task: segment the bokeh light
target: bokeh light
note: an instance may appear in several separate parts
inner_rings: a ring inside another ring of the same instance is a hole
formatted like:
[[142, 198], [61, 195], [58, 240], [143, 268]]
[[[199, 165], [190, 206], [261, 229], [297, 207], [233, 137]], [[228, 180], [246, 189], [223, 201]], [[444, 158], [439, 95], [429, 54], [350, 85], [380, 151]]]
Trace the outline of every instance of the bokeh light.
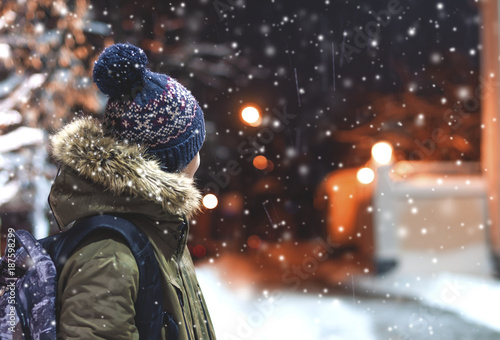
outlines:
[[264, 170], [267, 169], [268, 165], [268, 161], [266, 157], [262, 155], [258, 155], [253, 159], [253, 163], [254, 167], [260, 170]]
[[249, 248], [256, 249], [260, 247], [261, 241], [260, 237], [256, 235], [252, 235], [248, 237], [247, 242]]
[[213, 194], [208, 194], [203, 197], [202, 202], [203, 206], [208, 209], [213, 209], [218, 206], [218, 201], [217, 197]]
[[254, 127], [260, 126], [262, 122], [262, 118], [259, 111], [256, 107], [252, 106], [245, 106], [241, 112], [241, 117], [244, 122], [248, 125]]
[[205, 246], [201, 245], [196, 245], [193, 249], [193, 253], [196, 257], [201, 258], [205, 256], [206, 254], [206, 250]]
[[365, 168], [360, 169], [357, 173], [357, 178], [360, 183], [365, 184], [367, 184], [372, 183], [375, 177], [374, 171], [370, 168], [365, 167]]
[[372, 148], [372, 156], [376, 163], [380, 165], [387, 165], [391, 163], [392, 159], [393, 149], [391, 145], [387, 142], [377, 142]]

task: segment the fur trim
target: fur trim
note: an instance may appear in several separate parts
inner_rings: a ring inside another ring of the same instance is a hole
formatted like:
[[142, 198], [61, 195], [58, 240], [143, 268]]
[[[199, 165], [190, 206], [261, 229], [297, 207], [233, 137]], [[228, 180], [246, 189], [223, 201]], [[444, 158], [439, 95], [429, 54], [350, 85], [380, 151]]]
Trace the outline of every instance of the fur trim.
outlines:
[[201, 193], [194, 187], [193, 179], [181, 173], [169, 173], [161, 170], [159, 162], [146, 154], [145, 149], [135, 144], [129, 144], [122, 141], [118, 141], [104, 133], [102, 125], [96, 119], [84, 118], [72, 122], [51, 137], [52, 154], [55, 159], [63, 165], [69, 167], [85, 178], [111, 192], [115, 195], [127, 195], [140, 198], [160, 204], [164, 210], [172, 214], [184, 214], [190, 219], [200, 208]]

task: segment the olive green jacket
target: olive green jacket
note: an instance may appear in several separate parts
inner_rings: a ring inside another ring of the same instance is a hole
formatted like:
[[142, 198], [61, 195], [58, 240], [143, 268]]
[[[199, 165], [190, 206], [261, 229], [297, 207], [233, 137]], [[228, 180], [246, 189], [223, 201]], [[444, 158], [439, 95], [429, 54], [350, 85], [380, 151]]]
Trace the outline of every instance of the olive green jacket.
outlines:
[[[154, 248], [162, 275], [163, 308], [179, 325], [179, 339], [216, 339], [206, 304], [197, 281], [194, 267], [186, 243], [188, 231], [177, 229], [185, 217], [189, 219], [199, 208], [200, 195], [190, 178], [183, 175], [164, 172], [155, 160], [148, 158], [141, 147], [117, 141], [103, 133], [102, 128], [95, 119], [80, 119], [69, 124], [51, 138], [52, 155], [62, 165], [50, 192], [49, 202], [60, 227], [66, 227], [79, 218], [103, 213], [118, 214], [128, 219], [147, 234]], [[58, 283], [59, 339], [139, 339], [138, 331], [134, 323], [134, 303], [137, 299], [139, 274], [137, 264], [130, 250], [121, 240], [109, 235], [95, 235], [85, 241], [69, 259], [63, 269]], [[166, 340], [165, 329], [162, 329], [162, 338]]]

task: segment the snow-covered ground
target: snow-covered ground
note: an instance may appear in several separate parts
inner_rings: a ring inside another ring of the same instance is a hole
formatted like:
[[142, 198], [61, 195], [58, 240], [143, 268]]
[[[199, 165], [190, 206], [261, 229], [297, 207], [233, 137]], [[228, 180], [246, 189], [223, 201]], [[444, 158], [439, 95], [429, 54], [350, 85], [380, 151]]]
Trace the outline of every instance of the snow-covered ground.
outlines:
[[374, 326], [368, 314], [361, 312], [359, 307], [352, 300], [345, 298], [312, 296], [289, 293], [285, 291], [271, 290], [267, 292], [256, 292], [243, 288], [232, 290], [218, 280], [216, 271], [207, 267], [203, 267], [197, 270], [199, 278], [211, 315], [218, 338], [223, 340], [256, 339], [264, 340], [271, 339], [358, 339], [378, 339], [373, 336]]
[[405, 252], [401, 255], [399, 267], [393, 272], [382, 278], [363, 278], [358, 282], [358, 286], [378, 295], [389, 295], [416, 299], [429, 308], [455, 313], [457, 317], [500, 332], [500, 281], [491, 276], [492, 270], [487, 247], [484, 243], [480, 243], [466, 246], [461, 249], [437, 255], [433, 253]]
[[[398, 269], [382, 278], [353, 278], [353, 285], [340, 294], [338, 290], [326, 291], [321, 294], [273, 289], [266, 291], [255, 291], [245, 286], [229, 287], [226, 282], [221, 282], [216, 265], [206, 265], [197, 269], [199, 279], [211, 312], [213, 322], [219, 339], [260, 339], [296, 339], [325, 340], [434, 339], [445, 340], [500, 339], [500, 283], [487, 275], [487, 265], [478, 269], [477, 263], [486, 259], [484, 246], [478, 245], [467, 250], [441, 257], [434, 267], [428, 265], [426, 254], [404, 253], [401, 257]], [[449, 267], [453, 271], [444, 271]]]

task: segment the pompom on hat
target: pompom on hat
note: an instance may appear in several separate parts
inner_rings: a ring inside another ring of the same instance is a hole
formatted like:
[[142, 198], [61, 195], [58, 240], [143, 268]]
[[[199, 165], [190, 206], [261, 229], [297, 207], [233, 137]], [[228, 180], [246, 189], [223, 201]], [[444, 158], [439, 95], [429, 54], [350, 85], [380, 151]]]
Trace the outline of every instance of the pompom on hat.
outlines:
[[140, 144], [147, 147], [148, 153], [157, 157], [160, 161], [164, 170], [171, 172], [182, 170], [194, 158], [201, 148], [205, 138], [205, 129], [203, 113], [198, 103], [189, 90], [168, 75], [152, 72], [146, 66], [148, 62], [145, 52], [141, 49], [130, 44], [116, 44], [106, 48], [95, 62], [93, 72], [93, 79], [100, 91], [109, 97], [104, 116], [104, 126], [107, 132], [119, 139]]

